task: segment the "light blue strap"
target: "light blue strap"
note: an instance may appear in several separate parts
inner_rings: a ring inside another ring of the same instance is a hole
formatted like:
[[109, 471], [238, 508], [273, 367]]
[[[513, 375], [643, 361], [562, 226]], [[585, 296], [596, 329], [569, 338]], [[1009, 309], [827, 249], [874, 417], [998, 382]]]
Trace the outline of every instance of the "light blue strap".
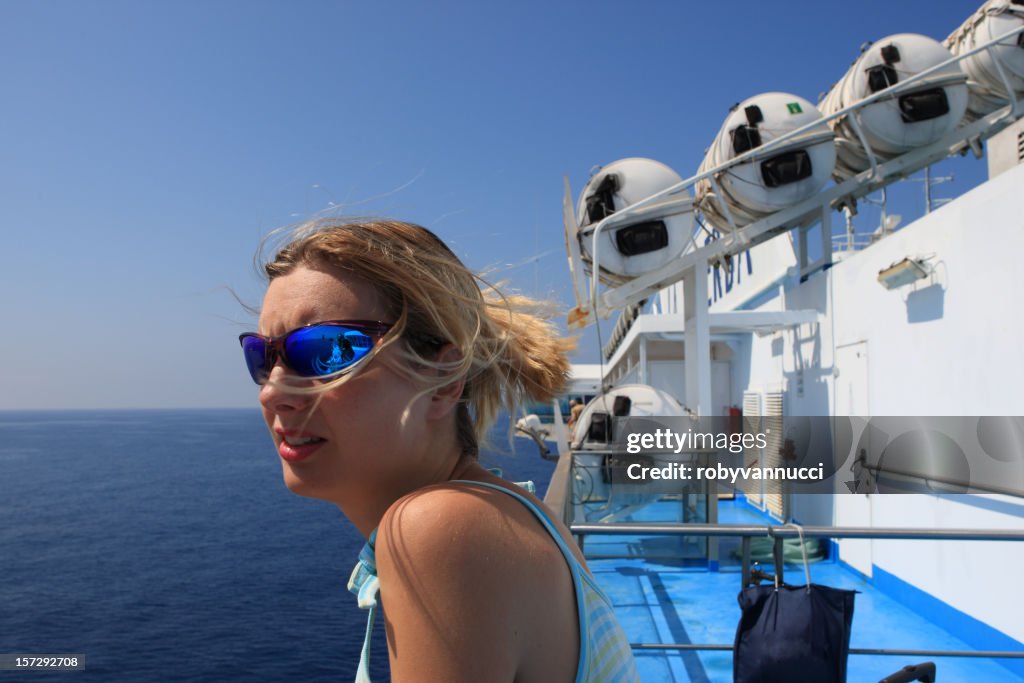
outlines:
[[375, 619], [376, 609], [376, 605], [370, 608], [368, 618], [364, 642], [360, 657], [355, 679], [355, 683], [372, 683], [369, 674], [370, 656], [372, 632]]
[[370, 653], [373, 627], [378, 604], [379, 580], [376, 570], [374, 542], [375, 544], [376, 531], [374, 529], [360, 553], [359, 559], [353, 570], [348, 583], [348, 590], [356, 595], [359, 607], [363, 609], [368, 609], [368, 618], [364, 642], [356, 675], [355, 683], [372, 683], [369, 674]]

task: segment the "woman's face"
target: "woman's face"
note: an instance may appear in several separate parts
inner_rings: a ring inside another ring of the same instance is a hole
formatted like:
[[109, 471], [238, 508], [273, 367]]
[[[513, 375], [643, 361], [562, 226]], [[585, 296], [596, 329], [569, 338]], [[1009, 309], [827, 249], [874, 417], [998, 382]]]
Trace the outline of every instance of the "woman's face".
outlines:
[[[268, 383], [259, 389], [262, 412], [279, 452], [288, 488], [298, 494], [328, 500], [341, 505], [375, 496], [399, 496], [408, 489], [408, 481], [430, 475], [420, 471], [430, 467], [428, 418], [430, 397], [419, 395], [421, 387], [395, 371], [387, 360], [395, 360], [396, 346], [388, 346], [340, 386], [319, 394], [296, 394]], [[290, 273], [272, 280], [266, 293], [259, 322], [259, 334], [276, 337], [303, 325], [330, 320], [376, 320], [393, 323], [371, 284], [353, 276], [341, 276], [301, 265]], [[270, 374], [271, 381], [282, 379], [288, 371], [279, 361]]]

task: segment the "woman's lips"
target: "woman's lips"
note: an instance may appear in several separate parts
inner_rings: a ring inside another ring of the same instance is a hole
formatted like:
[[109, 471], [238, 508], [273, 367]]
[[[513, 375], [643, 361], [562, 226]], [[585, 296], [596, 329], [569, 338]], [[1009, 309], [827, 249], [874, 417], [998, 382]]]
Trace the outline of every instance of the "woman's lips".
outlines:
[[325, 441], [318, 437], [308, 434], [302, 434], [290, 431], [279, 431], [278, 433], [281, 438], [278, 448], [279, 456], [288, 462], [298, 462], [309, 458]]

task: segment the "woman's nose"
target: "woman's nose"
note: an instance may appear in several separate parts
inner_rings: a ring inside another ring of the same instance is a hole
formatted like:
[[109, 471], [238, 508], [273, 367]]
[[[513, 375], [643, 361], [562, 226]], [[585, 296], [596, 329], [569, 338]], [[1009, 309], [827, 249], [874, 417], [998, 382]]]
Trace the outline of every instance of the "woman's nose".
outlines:
[[290, 389], [292, 385], [288, 384], [287, 371], [279, 360], [272, 369], [268, 377], [268, 381], [261, 386], [259, 396], [260, 403], [266, 409], [280, 414], [304, 410], [308, 407], [314, 395], [307, 393], [301, 393]]

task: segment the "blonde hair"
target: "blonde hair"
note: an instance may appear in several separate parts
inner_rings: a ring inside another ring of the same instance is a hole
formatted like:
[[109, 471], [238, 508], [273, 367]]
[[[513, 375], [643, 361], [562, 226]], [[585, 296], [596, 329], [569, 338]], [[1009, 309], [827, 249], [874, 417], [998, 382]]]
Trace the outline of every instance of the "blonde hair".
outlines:
[[[270, 281], [303, 265], [355, 276], [373, 285], [395, 325], [385, 338], [385, 344], [398, 343], [405, 361], [398, 369], [424, 383], [424, 393], [463, 379], [465, 383], [455, 418], [458, 437], [463, 452], [476, 457], [481, 442], [503, 407], [512, 415], [524, 400], [549, 401], [566, 388], [570, 366], [567, 353], [575, 347], [575, 340], [562, 337], [549, 321], [551, 307], [523, 296], [505, 296], [466, 268], [450, 249], [434, 233], [418, 225], [392, 220], [349, 222], [329, 218], [313, 220], [297, 229], [297, 236], [263, 266]], [[436, 354], [444, 344], [452, 344], [459, 352], [457, 361], [439, 362]], [[342, 377], [317, 387], [324, 391], [347, 379]]]

